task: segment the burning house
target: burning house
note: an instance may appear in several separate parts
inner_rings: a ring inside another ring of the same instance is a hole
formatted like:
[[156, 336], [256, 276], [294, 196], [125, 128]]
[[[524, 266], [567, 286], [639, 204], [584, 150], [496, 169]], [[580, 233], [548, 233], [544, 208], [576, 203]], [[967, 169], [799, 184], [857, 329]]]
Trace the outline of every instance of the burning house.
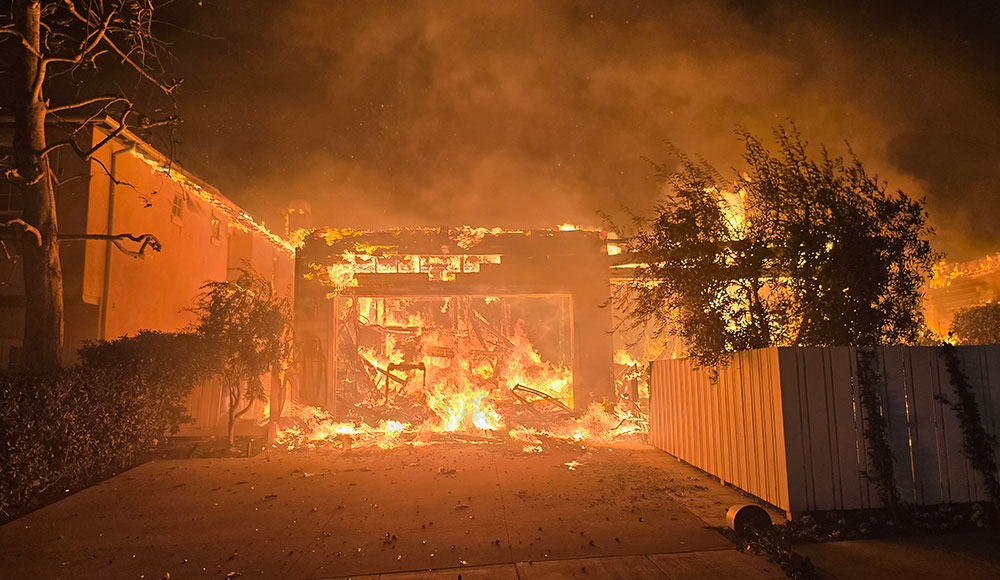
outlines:
[[1000, 252], [974, 260], [964, 262], [942, 263], [937, 266], [925, 292], [924, 312], [929, 327], [941, 336], [947, 335], [956, 312], [962, 308], [995, 301], [1000, 297]]
[[471, 432], [496, 429], [516, 420], [582, 412], [595, 402], [615, 400], [610, 309], [602, 307], [610, 293], [608, 252], [603, 231], [574, 229], [515, 231], [467, 227], [396, 229], [376, 231], [321, 229], [307, 234], [297, 255], [295, 317], [298, 377], [292, 399], [326, 411], [331, 416], [345, 421], [338, 432], [353, 433], [357, 424], [380, 424], [390, 431], [423, 424], [437, 431]]

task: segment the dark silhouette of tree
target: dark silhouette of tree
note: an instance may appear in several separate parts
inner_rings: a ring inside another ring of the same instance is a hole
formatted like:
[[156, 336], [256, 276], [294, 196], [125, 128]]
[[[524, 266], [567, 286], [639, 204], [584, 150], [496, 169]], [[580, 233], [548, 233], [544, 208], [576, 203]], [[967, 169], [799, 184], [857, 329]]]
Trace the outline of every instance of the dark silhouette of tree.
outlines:
[[869, 174], [851, 150], [848, 158], [831, 157], [823, 147], [818, 158], [812, 158], [794, 125], [774, 128], [775, 150], [770, 150], [760, 138], [744, 130], [737, 132], [745, 146], [745, 168], [729, 181], [703, 160], [694, 160], [674, 149], [679, 170], [657, 163], [657, 174], [667, 185], [666, 197], [657, 203], [651, 218], [637, 217], [625, 247], [639, 267], [618, 289], [613, 300], [624, 315], [621, 325], [677, 334], [701, 364], [714, 364], [726, 352], [780, 345], [858, 345], [893, 344], [917, 341], [924, 326], [921, 308], [921, 286], [930, 272], [936, 254], [931, 250], [923, 200], [913, 200], [901, 192], [887, 193], [885, 185]]
[[[165, 80], [159, 59], [165, 48], [152, 31], [157, 2], [151, 0], [5, 0], [0, 15], [0, 50], [6, 70], [3, 110], [14, 118], [13, 145], [0, 152], [0, 162], [6, 179], [22, 191], [23, 216], [0, 224], [0, 229], [16, 231], [20, 242], [26, 298], [26, 321], [23, 348], [23, 367], [32, 372], [50, 372], [60, 367], [63, 332], [63, 293], [54, 190], [56, 182], [49, 163], [52, 152], [67, 147], [86, 160], [129, 127], [147, 128], [175, 121], [171, 115], [158, 120], [137, 114], [133, 100], [119, 87], [105, 93], [100, 87], [117, 85], [113, 83], [84, 81], [125, 69], [139, 79], [137, 85], [148, 85], [164, 95], [170, 95], [179, 83]], [[98, 144], [76, 140], [84, 125], [107, 116], [115, 117], [118, 127]], [[57, 121], [66, 137], [52, 143], [47, 140], [46, 126]], [[57, 94], [70, 94], [74, 98], [50, 102]]]
[[279, 363], [291, 355], [291, 304], [288, 298], [278, 296], [270, 283], [259, 275], [247, 270], [241, 270], [236, 280], [207, 282], [196, 299], [193, 311], [200, 317], [193, 328], [217, 355], [220, 373], [228, 393], [228, 436], [230, 445], [234, 444], [235, 421], [248, 412], [254, 402], [266, 400], [266, 393], [260, 377], [270, 370], [275, 373]]

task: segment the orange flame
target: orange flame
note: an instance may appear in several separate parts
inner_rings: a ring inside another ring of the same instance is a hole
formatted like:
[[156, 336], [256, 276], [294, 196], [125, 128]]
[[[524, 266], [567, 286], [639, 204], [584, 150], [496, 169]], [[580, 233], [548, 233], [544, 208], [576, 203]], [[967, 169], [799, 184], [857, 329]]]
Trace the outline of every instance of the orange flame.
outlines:
[[[291, 447], [349, 440], [350, 445], [386, 449], [405, 444], [427, 443], [434, 435], [462, 433], [495, 440], [511, 438], [523, 443], [527, 452], [543, 450], [542, 438], [578, 443], [601, 441], [643, 432], [643, 420], [631, 411], [607, 405], [593, 405], [578, 417], [566, 416], [573, 405], [572, 370], [544, 359], [529, 338], [521, 320], [504, 332], [492, 328], [487, 336], [485, 327], [470, 319], [453, 327], [435, 326], [435, 320], [454, 320], [459, 313], [468, 312], [469, 302], [454, 298], [444, 298], [438, 303], [426, 301], [413, 311], [415, 299], [349, 298], [356, 319], [367, 328], [366, 337], [384, 336], [366, 345], [354, 345], [361, 363], [374, 378], [372, 392], [354, 408], [360, 412], [382, 415], [373, 425], [363, 420], [338, 421], [321, 409], [292, 404], [288, 414], [296, 419], [295, 424], [280, 431], [278, 442]], [[559, 408], [551, 416], [532, 408], [531, 417], [543, 416], [545, 425], [524, 426], [525, 406], [534, 404], [522, 398], [525, 392], [550, 398], [541, 404]], [[483, 300], [492, 305], [498, 298]]]

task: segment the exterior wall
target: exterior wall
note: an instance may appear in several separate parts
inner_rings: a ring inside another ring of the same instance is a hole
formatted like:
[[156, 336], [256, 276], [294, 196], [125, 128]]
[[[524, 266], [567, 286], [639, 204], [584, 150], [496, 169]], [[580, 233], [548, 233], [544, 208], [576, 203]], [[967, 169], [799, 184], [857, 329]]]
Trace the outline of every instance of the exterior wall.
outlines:
[[[241, 210], [212, 188], [174, 166], [172, 175], [162, 169], [169, 163], [160, 154], [131, 135], [108, 142], [87, 165], [70, 153], [64, 153], [57, 199], [60, 234], [154, 234], [163, 246], [160, 253], [147, 249], [143, 260], [128, 256], [103, 240], [63, 241], [60, 246], [64, 280], [65, 322], [63, 364], [74, 365], [78, 348], [89, 340], [112, 339], [147, 329], [170, 332], [183, 329], [195, 320], [189, 309], [205, 281], [227, 279], [239, 267], [249, 267], [269, 280], [282, 295], [292, 297], [294, 260], [292, 251], [257, 229]], [[23, 332], [23, 288], [19, 263], [8, 261], [0, 250], [0, 281], [9, 278], [11, 283], [0, 286], [0, 369], [8, 366], [8, 352], [20, 345]], [[189, 410], [204, 428], [220, 428], [219, 419], [225, 408], [221, 387], [216, 380], [196, 389], [191, 396]], [[94, 127], [89, 137], [95, 145], [107, 135], [107, 129]], [[182, 216], [173, 215], [175, 195], [182, 200]], [[213, 236], [213, 220], [218, 220], [218, 236]], [[127, 248], [138, 248], [136, 243], [125, 241]], [[114, 183], [104, 168], [113, 173], [118, 183]]]
[[[651, 442], [661, 449], [795, 515], [804, 512], [879, 507], [876, 488], [861, 475], [868, 465], [860, 407], [856, 403], [856, 365], [853, 347], [826, 348], [775, 348], [736, 353], [714, 382], [708, 369], [696, 369], [688, 359], [654, 361], [651, 370]], [[953, 411], [936, 398], [953, 394], [947, 369], [936, 347], [885, 347], [877, 350], [877, 368], [885, 386], [881, 393], [893, 455], [898, 492], [903, 501], [928, 505], [985, 500], [983, 480], [962, 453], [962, 431]], [[985, 430], [995, 436], [1000, 432], [1000, 346], [958, 347], [964, 369], [976, 393]]]
[[[108, 176], [94, 162], [91, 199], [92, 215], [87, 231], [107, 233], [108, 229], [108, 198], [112, 196], [112, 228], [113, 233], [154, 234], [162, 245], [162, 252], [147, 251], [145, 259], [136, 259], [117, 250], [109, 241], [87, 241], [84, 296], [100, 304], [103, 298], [105, 279], [109, 275], [103, 335], [98, 337], [110, 339], [148, 329], [177, 332], [193, 321], [194, 315], [188, 310], [205, 281], [226, 279], [229, 227], [224, 216], [220, 216], [204, 202], [191, 196], [178, 184], [165, 175], [156, 173], [144, 162], [130, 153], [129, 148], [117, 143], [101, 151], [105, 167], [115, 167], [116, 178], [133, 186], [112, 185]], [[175, 196], [184, 197], [182, 215], [179, 219], [171, 214]], [[211, 237], [211, 219], [221, 219], [221, 234], [218, 240]]]

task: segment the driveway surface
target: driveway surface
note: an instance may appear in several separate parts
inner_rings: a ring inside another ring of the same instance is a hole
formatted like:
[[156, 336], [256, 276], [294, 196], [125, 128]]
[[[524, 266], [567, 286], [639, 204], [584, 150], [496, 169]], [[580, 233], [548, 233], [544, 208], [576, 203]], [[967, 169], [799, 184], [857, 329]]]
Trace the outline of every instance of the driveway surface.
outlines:
[[[739, 554], [727, 540], [672, 497], [695, 497], [713, 482], [698, 483], [700, 473], [649, 446], [561, 446], [530, 454], [512, 445], [447, 443], [380, 451], [324, 448], [292, 452], [272, 451], [250, 458], [152, 461], [0, 527], [0, 545], [3, 549], [0, 579], [225, 578], [314, 579], [352, 576], [394, 578], [553, 578], [618, 578], [629, 569], [634, 578], [686, 578], [690, 577], [783, 578], [782, 573], [763, 559]], [[715, 495], [704, 501], [693, 499], [692, 510], [719, 515], [727, 508]]]

